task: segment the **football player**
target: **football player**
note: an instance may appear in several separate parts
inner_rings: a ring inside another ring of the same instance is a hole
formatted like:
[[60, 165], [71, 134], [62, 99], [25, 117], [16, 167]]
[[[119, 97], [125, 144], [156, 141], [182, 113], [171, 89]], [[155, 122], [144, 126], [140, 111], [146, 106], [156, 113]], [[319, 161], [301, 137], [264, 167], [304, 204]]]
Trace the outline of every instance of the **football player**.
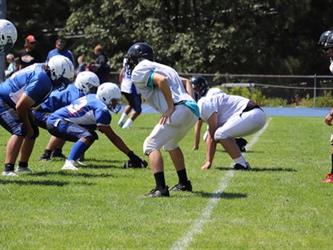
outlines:
[[[5, 19], [0, 19], [0, 52], [1, 54], [8, 53], [10, 49], [12, 49], [17, 39], [17, 32], [16, 28], [13, 23]], [[0, 73], [3, 74], [3, 72]]]
[[[329, 69], [333, 74], [333, 30], [329, 30], [324, 32], [323, 32], [320, 37], [318, 43], [318, 45], [322, 46], [330, 60], [330, 64]], [[327, 175], [323, 181], [323, 182], [328, 183], [333, 183], [333, 134], [332, 134], [330, 139], [331, 147], [331, 172]], [[332, 108], [329, 113], [325, 116], [324, 121], [327, 125], [331, 126], [332, 125], [333, 115], [333, 108]]]
[[181, 78], [173, 68], [156, 62], [154, 62], [154, 51], [148, 43], [135, 43], [130, 47], [127, 53], [126, 58], [132, 74], [132, 80], [148, 104], [157, 110], [162, 115], [158, 122], [150, 134], [145, 140], [143, 146], [144, 153], [148, 155], [150, 164], [154, 175], [156, 186], [146, 196], [153, 197], [169, 196], [169, 191], [164, 179], [164, 167], [162, 155], [160, 150], [163, 146], [169, 153], [178, 175], [179, 182], [169, 190], [174, 191], [192, 191], [192, 186], [190, 180], [188, 180], [183, 154], [178, 144], [180, 141], [193, 126], [198, 119], [199, 115], [199, 111], [196, 103], [189, 93], [193, 90], [189, 81]]
[[201, 98], [198, 103], [200, 111], [200, 116], [203, 121], [207, 122], [209, 129], [206, 152], [206, 162], [203, 164], [202, 169], [208, 169], [211, 167], [216, 149], [216, 144], [220, 142], [226, 151], [234, 161], [234, 169], [249, 170], [250, 166], [243, 156], [234, 138], [251, 134], [259, 130], [265, 125], [266, 117], [264, 111], [252, 101], [246, 98], [240, 96], [228, 95], [223, 93], [213, 95]]
[[[195, 100], [198, 101], [201, 97], [210, 96], [221, 93], [223, 93], [223, 91], [219, 88], [209, 88], [209, 86], [207, 80], [202, 76], [194, 76], [190, 79], [194, 92]], [[195, 125], [194, 130], [195, 135], [194, 140], [193, 150], [198, 150], [199, 148], [200, 139], [200, 135], [202, 124], [202, 122], [200, 118]], [[242, 152], [246, 151], [245, 145], [246, 147], [247, 141], [243, 138], [235, 138], [237, 144]], [[204, 134], [203, 139], [206, 143], [206, 141], [208, 134], [208, 127], [207, 125], [207, 129], [205, 133]]]
[[[15, 176], [14, 167], [16, 160], [20, 150], [20, 159], [17, 172], [30, 172], [28, 165], [28, 161], [31, 153], [21, 149], [27, 148], [23, 145], [27, 144], [32, 145], [39, 133], [38, 128], [33, 121], [31, 112], [31, 108], [41, 104], [48, 96], [52, 90], [63, 84], [71, 81], [74, 76], [74, 67], [71, 61], [65, 57], [59, 55], [52, 58], [47, 64], [37, 63], [30, 66], [15, 73], [9, 78], [4, 83], [0, 84], [0, 123], [6, 130], [12, 134], [7, 144], [5, 162], [5, 168], [2, 175], [7, 176]], [[28, 148], [33, 148], [29, 146]]]
[[114, 112], [120, 109], [118, 102], [121, 97], [121, 92], [117, 85], [113, 83], [108, 82], [102, 84], [98, 87], [97, 94], [89, 94], [74, 101], [69, 105], [59, 109], [50, 115], [47, 120], [47, 127], [49, 132], [53, 135], [62, 139], [74, 142], [69, 154], [61, 170], [69, 170], [74, 171], [78, 170], [76, 162], [98, 137], [95, 131], [97, 129], [106, 135], [108, 138], [117, 148], [128, 156], [132, 167], [146, 167], [146, 163], [127, 147], [125, 143], [114, 131], [110, 126], [111, 120], [111, 116], [110, 111]]
[[[50, 114], [58, 109], [68, 105], [75, 100], [83, 96], [91, 93], [95, 94], [100, 83], [99, 79], [95, 73], [88, 71], [83, 71], [78, 74], [73, 84], [69, 84], [66, 89], [52, 92], [46, 101], [41, 104], [38, 108], [39, 109], [32, 111], [38, 126], [46, 129], [46, 123], [47, 119]], [[65, 158], [62, 153], [62, 148], [65, 142], [65, 141], [52, 135], [44, 152], [40, 158], [40, 160], [49, 160], [56, 157]]]
[[120, 127], [125, 129], [130, 128], [134, 120], [140, 115], [142, 110], [141, 105], [142, 101], [141, 99], [141, 95], [136, 88], [131, 79], [131, 72], [127, 63], [127, 58], [124, 58], [123, 65], [123, 67], [120, 73], [119, 77], [119, 81], [121, 84], [121, 92], [126, 99], [128, 103], [128, 104], [125, 108], [118, 122], [118, 124]]

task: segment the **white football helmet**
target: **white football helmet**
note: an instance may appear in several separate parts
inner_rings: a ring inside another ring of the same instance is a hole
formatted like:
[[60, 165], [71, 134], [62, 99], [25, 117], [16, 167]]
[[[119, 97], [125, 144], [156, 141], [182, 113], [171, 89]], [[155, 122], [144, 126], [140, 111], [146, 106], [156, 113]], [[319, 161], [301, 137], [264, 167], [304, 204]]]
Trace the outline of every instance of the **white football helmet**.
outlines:
[[97, 92], [96, 94], [98, 99], [102, 101], [108, 108], [111, 111], [115, 113], [119, 112], [119, 111], [121, 107], [118, 103], [118, 102], [121, 98], [121, 92], [119, 88], [115, 83], [107, 82], [102, 84], [98, 87]]
[[6, 46], [10, 48], [14, 45], [17, 39], [17, 32], [16, 28], [13, 23], [5, 19], [0, 19], [0, 45], [2, 46]]
[[47, 63], [48, 66], [51, 74], [51, 78], [53, 81], [58, 80], [67, 80], [72, 81], [74, 77], [74, 67], [72, 62], [66, 57], [61, 55], [57, 55], [52, 57], [51, 57]]
[[97, 89], [100, 84], [100, 82], [98, 76], [94, 73], [90, 71], [82, 71], [84, 72], [80, 72], [77, 76], [74, 83], [76, 87], [77, 88], [83, 92], [86, 95], [90, 93], [96, 93]]

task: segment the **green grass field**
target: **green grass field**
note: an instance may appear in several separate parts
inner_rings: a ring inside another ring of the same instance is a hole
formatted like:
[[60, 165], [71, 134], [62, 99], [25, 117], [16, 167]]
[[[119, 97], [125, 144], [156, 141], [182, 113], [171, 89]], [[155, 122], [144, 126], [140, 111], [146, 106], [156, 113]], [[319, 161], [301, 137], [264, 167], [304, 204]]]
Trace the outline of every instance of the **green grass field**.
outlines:
[[[184, 152], [189, 176], [193, 185], [194, 193], [171, 193], [171, 198], [145, 198], [144, 196], [154, 185], [153, 177], [149, 169], [123, 169], [122, 164], [128, 158], [121, 153], [101, 134], [99, 139], [86, 154], [87, 166], [82, 168], [76, 173], [67, 173], [60, 171], [63, 161], [40, 162], [38, 160], [48, 140], [47, 132], [42, 131], [35, 148], [29, 166], [34, 170], [34, 174], [10, 178], [0, 176], [0, 249], [168, 249], [175, 248], [202, 249], [332, 249], [331, 237], [333, 233], [333, 185], [321, 183], [321, 180], [329, 170], [330, 160], [329, 136], [332, 129], [323, 124], [322, 118], [290, 118], [274, 117], [258, 140], [248, 151], [246, 155], [254, 170], [248, 172], [240, 172], [230, 171], [231, 160], [220, 146], [216, 154], [213, 169], [204, 172], [200, 168], [205, 159], [203, 143], [197, 152], [192, 151], [193, 131], [183, 140], [181, 146]], [[142, 155], [142, 143], [157, 120], [158, 115], [141, 115], [131, 130], [121, 130], [116, 127], [117, 115], [112, 122], [115, 129], [135, 152]], [[166, 181], [169, 186], [176, 184], [177, 178], [169, 157], [165, 153]], [[3, 162], [6, 141], [10, 135], [0, 127], [0, 162]], [[67, 143], [64, 150], [67, 154], [71, 145]], [[249, 143], [255, 137], [247, 137]]]

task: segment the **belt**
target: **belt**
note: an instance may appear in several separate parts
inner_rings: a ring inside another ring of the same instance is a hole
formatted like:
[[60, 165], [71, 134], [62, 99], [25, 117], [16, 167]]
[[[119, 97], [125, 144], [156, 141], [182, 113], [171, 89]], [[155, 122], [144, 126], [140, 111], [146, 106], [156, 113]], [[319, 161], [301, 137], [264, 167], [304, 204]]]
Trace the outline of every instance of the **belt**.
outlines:
[[257, 108], [262, 110], [262, 108], [254, 102], [251, 100], [250, 100], [247, 105], [246, 107], [242, 112], [242, 113], [250, 111]]

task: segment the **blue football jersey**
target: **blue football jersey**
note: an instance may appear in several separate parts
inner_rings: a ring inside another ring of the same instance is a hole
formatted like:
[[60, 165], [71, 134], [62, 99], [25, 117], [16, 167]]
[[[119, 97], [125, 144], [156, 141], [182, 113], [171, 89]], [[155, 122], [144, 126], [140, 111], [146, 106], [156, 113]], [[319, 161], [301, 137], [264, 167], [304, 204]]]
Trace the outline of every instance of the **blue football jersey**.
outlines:
[[74, 100], [78, 99], [83, 96], [84, 96], [84, 93], [77, 88], [75, 87], [74, 82], [73, 84], [69, 84], [64, 90], [54, 90], [46, 100], [41, 104], [38, 110], [40, 111], [49, 112], [47, 113], [53, 112], [72, 103]]
[[50, 78], [47, 74], [44, 68], [43, 64], [37, 64], [37, 63], [16, 72], [9, 78], [4, 82], [0, 84], [0, 97], [7, 102], [10, 106], [15, 107], [16, 103], [23, 93], [24, 93], [35, 101], [34, 107], [43, 102], [49, 95], [53, 88], [53, 86]]
[[87, 126], [95, 125], [100, 126], [109, 126], [111, 122], [111, 115], [109, 110], [106, 105], [97, 98], [96, 94], [89, 94], [78, 99], [74, 101], [69, 105], [65, 107], [59, 109], [55, 112], [50, 115], [49, 120], [55, 121], [58, 119], [64, 119], [80, 125]]

